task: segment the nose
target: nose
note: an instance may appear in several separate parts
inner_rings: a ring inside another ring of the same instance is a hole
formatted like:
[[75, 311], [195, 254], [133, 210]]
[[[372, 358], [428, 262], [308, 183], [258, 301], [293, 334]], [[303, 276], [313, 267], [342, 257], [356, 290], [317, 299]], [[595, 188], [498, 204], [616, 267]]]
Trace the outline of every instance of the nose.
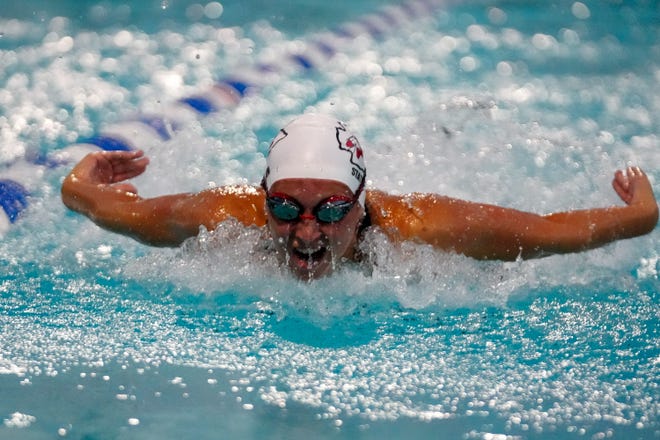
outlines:
[[310, 215], [303, 215], [295, 226], [294, 237], [306, 246], [320, 240], [321, 234], [319, 224], [314, 216]]

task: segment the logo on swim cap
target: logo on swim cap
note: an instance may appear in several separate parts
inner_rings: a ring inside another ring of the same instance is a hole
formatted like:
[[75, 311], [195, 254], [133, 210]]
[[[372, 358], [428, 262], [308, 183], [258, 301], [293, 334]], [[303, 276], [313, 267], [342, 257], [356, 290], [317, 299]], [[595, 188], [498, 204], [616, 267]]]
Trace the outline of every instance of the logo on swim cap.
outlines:
[[343, 123], [337, 120], [336, 132], [337, 140], [339, 145], [339, 149], [350, 153], [350, 162], [353, 166], [351, 174], [358, 182], [362, 182], [366, 174], [366, 170], [363, 165], [364, 164], [363, 157], [363, 151], [357, 137], [348, 133], [346, 128]]
[[281, 128], [275, 138], [271, 141], [268, 154], [270, 155], [274, 147], [282, 140], [288, 136], [288, 134], [284, 128]]

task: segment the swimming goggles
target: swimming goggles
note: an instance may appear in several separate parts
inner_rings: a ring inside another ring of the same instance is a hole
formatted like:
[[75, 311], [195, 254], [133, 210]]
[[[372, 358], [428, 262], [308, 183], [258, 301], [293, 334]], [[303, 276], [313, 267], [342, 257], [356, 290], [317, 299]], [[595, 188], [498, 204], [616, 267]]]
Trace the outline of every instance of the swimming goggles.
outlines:
[[279, 193], [273, 193], [266, 196], [266, 201], [268, 208], [273, 216], [279, 220], [289, 222], [305, 219], [315, 219], [323, 223], [332, 223], [340, 221], [349, 213], [357, 201], [357, 197], [350, 197], [339, 195], [335, 195], [323, 200], [313, 208], [312, 215], [308, 214], [303, 214], [304, 209], [300, 203], [295, 199], [285, 194]]

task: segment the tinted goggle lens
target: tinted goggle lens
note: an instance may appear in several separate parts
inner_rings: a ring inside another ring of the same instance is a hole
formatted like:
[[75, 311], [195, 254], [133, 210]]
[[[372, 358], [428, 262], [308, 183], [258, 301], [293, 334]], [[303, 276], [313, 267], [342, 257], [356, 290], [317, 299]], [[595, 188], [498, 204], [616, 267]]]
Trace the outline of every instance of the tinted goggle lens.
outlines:
[[349, 212], [352, 209], [354, 202], [341, 200], [335, 200], [333, 201], [328, 201], [318, 206], [315, 211], [315, 215], [319, 221], [327, 223], [337, 222], [343, 219]]
[[[354, 200], [339, 198], [331, 198], [320, 203], [313, 211], [314, 215], [320, 222], [327, 223], [337, 222], [343, 219], [351, 210], [355, 202]], [[288, 198], [277, 196], [271, 196], [266, 199], [268, 207], [273, 216], [282, 221], [289, 221], [298, 220], [303, 212], [303, 208], [296, 202]]]
[[302, 209], [297, 204], [290, 200], [280, 197], [267, 197], [267, 204], [269, 209], [274, 216], [280, 220], [289, 221], [297, 219], [300, 215]]

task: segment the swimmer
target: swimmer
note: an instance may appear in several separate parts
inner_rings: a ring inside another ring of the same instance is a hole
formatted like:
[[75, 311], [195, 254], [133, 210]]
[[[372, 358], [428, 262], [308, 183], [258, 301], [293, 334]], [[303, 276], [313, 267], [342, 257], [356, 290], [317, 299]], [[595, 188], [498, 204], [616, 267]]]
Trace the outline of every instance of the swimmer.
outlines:
[[105, 151], [90, 153], [79, 162], [62, 182], [62, 200], [68, 208], [83, 214], [102, 227], [153, 246], [178, 246], [185, 240], [198, 234], [201, 225], [210, 230], [231, 217], [247, 226], [256, 225], [269, 235], [281, 261], [298, 278], [306, 280], [327, 276], [342, 262], [359, 259], [358, 244], [366, 227], [379, 227], [394, 243], [408, 240], [430, 244], [440, 250], [462, 254], [478, 259], [514, 260], [585, 251], [619, 240], [650, 233], [658, 222], [658, 206], [647, 175], [638, 166], [615, 172], [612, 186], [625, 205], [540, 215], [497, 206], [466, 201], [435, 194], [416, 193], [400, 196], [365, 188], [366, 170], [363, 150], [358, 140], [341, 122], [326, 115], [306, 114], [285, 126], [270, 144], [266, 169], [261, 186], [230, 186], [189, 193], [143, 198], [128, 180], [143, 173], [149, 162], [142, 151]]

